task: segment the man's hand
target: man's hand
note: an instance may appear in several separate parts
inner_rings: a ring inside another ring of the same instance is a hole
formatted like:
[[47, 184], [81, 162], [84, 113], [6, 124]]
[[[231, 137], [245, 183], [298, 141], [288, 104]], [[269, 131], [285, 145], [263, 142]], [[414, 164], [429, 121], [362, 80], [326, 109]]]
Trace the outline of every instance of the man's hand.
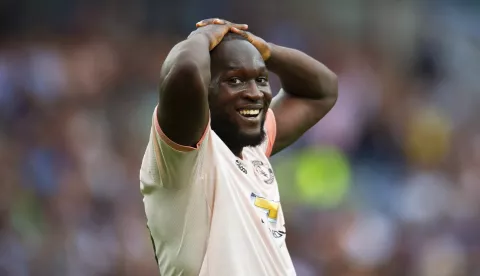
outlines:
[[230, 26], [229, 31], [239, 34], [243, 36], [253, 45], [254, 45], [261, 54], [264, 60], [266, 60], [270, 57], [271, 53], [270, 45], [266, 41], [259, 37], [252, 34], [252, 33], [245, 31], [248, 29], [248, 25], [244, 24], [240, 24], [232, 23], [228, 21], [223, 19], [214, 18], [212, 19], [208, 19], [200, 21], [195, 25], [198, 27], [202, 27], [210, 25], [225, 25]]
[[190, 34], [189, 38], [195, 35], [203, 35], [207, 37], [209, 41], [209, 50], [214, 49], [221, 41], [225, 35], [227, 33], [234, 27], [239, 30], [245, 30], [249, 27], [244, 24], [234, 24], [227, 21], [214, 18], [216, 19], [208, 19], [200, 21], [196, 25], [197, 29]]
[[202, 27], [213, 24], [222, 25], [228, 25], [242, 30], [246, 30], [248, 29], [248, 25], [246, 24], [239, 24], [233, 23], [223, 19], [215, 18], [209, 18], [211, 19], [206, 19], [199, 21], [196, 25], [197, 28]]
[[206, 25], [208, 26], [198, 28], [189, 35], [188, 38], [190, 38], [194, 36], [201, 35], [207, 38], [209, 42], [209, 49], [210, 51], [216, 47], [221, 41], [225, 35], [225, 34], [229, 32], [230, 28], [229, 26], [225, 25]]
[[262, 57], [265, 61], [269, 59], [271, 55], [271, 49], [270, 45], [266, 41], [259, 37], [251, 33], [244, 30], [238, 29], [237, 27], [233, 26], [229, 30], [233, 32], [241, 35], [245, 37], [251, 44], [255, 46], [262, 56]]

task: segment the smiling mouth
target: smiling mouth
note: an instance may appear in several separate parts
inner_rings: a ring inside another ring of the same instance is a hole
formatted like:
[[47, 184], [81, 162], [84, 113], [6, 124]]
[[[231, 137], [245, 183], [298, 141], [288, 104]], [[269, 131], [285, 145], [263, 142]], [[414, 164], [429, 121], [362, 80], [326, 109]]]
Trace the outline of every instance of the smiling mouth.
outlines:
[[249, 118], [254, 118], [258, 117], [261, 113], [261, 110], [263, 109], [242, 109], [238, 110], [238, 112], [242, 117]]

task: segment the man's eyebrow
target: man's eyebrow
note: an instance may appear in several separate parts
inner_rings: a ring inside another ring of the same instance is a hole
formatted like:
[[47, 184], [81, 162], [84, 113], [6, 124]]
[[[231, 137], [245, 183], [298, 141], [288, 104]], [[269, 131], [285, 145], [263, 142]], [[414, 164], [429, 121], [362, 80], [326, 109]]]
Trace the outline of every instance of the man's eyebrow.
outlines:
[[244, 66], [239, 65], [239, 64], [234, 63], [230, 63], [225, 66], [225, 70], [231, 71], [235, 71], [245, 69]]
[[[231, 71], [248, 70], [252, 68], [247, 68], [243, 66], [232, 64], [228, 65], [227, 65], [223, 68], [227, 71]], [[265, 66], [260, 66], [256, 68], [253, 69], [261, 72], [265, 71], [268, 71], [267, 67]]]

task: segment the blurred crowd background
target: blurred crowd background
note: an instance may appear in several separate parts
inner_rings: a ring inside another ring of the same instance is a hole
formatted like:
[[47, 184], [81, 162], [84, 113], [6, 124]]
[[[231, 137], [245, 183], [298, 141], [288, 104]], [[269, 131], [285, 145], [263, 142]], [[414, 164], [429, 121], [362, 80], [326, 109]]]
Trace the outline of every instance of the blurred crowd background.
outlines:
[[[158, 275], [139, 190], [139, 168], [148, 139], [152, 113], [157, 101], [158, 74], [163, 60], [171, 47], [186, 37], [200, 19], [215, 17], [249, 25], [251, 31], [269, 41], [302, 50], [326, 64], [339, 76], [339, 99], [332, 111], [293, 146], [272, 159], [282, 195], [282, 204], [287, 220], [287, 242], [299, 276], [480, 276], [480, 119], [480, 5], [479, 1], [350, 0], [246, 1], [76, 0], [2, 0], [0, 9], [0, 275], [69, 275]], [[272, 78], [274, 91], [279, 89], [278, 79]]]

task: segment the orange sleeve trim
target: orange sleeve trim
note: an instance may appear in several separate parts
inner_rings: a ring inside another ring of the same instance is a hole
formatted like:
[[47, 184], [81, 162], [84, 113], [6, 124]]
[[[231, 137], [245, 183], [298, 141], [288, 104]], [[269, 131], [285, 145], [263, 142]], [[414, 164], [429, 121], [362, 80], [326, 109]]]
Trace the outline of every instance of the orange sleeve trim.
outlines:
[[157, 115], [157, 111], [158, 105], [155, 109], [153, 116], [154, 125], [157, 132], [162, 140], [175, 150], [185, 152], [189, 152], [195, 150], [197, 150], [200, 146], [205, 138], [210, 124], [210, 117], [206, 128], [201, 138], [197, 143], [195, 147], [187, 146], [176, 143], [167, 137], [162, 130], [159, 124]]
[[267, 112], [266, 119], [266, 123], [265, 123], [268, 140], [267, 148], [265, 153], [267, 157], [270, 157], [276, 137], [276, 123], [275, 116], [273, 110], [269, 109]]

